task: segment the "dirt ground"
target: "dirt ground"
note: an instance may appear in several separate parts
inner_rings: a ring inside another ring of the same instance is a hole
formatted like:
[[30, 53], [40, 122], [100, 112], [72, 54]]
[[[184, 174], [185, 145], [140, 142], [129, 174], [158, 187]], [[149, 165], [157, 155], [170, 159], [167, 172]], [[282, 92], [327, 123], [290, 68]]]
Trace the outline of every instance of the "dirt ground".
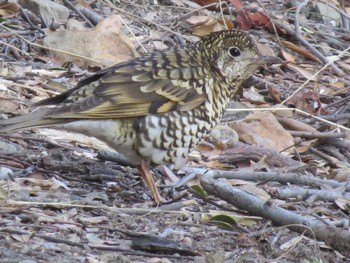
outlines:
[[[148, 262], [194, 262], [198, 263], [243, 262], [350, 262], [350, 242], [349, 223], [350, 207], [349, 168], [350, 154], [349, 127], [349, 108], [350, 62], [348, 53], [341, 54], [350, 44], [350, 10], [345, 2], [332, 1], [332, 12], [327, 13], [332, 19], [336, 12], [343, 18], [342, 23], [326, 21], [323, 6], [307, 3], [307, 11], [288, 1], [251, 1], [247, 2], [229, 1], [220, 8], [214, 5], [219, 1], [118, 1], [112, 2], [98, 1], [56, 1], [60, 5], [70, 8], [70, 17], [82, 21], [76, 10], [86, 7], [91, 13], [87, 19], [93, 23], [98, 16], [108, 18], [116, 14], [124, 19], [119, 31], [128, 35], [121, 38], [119, 48], [125, 44], [124, 53], [133, 47], [130, 57], [149, 51], [195, 41], [201, 35], [227, 27], [248, 30], [255, 37], [263, 53], [280, 57], [286, 63], [270, 68], [263, 68], [245, 83], [232, 108], [271, 108], [284, 103], [295, 111], [242, 112], [226, 114], [220, 127], [197, 149], [191, 154], [191, 159], [182, 171], [172, 171], [170, 167], [153, 167], [153, 173], [161, 194], [169, 201], [155, 208], [149, 192], [136, 169], [121, 157], [105, 151], [108, 147], [95, 139], [80, 135], [47, 129], [28, 130], [0, 136], [0, 262]], [[42, 29], [66, 30], [60, 23], [45, 26], [44, 10], [37, 14], [25, 13], [31, 8], [19, 0], [11, 9], [0, 5], [2, 24], [0, 30], [1, 50], [0, 63], [0, 118], [6, 118], [29, 112], [32, 104], [75, 85], [78, 80], [105, 65], [118, 63], [102, 55], [101, 64], [71, 59], [45, 51], [54, 47], [44, 43], [46, 37], [55, 35]], [[321, 58], [340, 56], [338, 62], [313, 75], [326, 64]], [[51, 41], [63, 48], [70, 36], [61, 36]], [[206, 183], [207, 170], [218, 171], [214, 180]], [[305, 44], [304, 40], [318, 49], [322, 56]], [[220, 186], [220, 182], [229, 186], [227, 194]], [[176, 185], [180, 178], [188, 179], [183, 185]], [[280, 41], [276, 40], [273, 28], [277, 31]], [[301, 35], [297, 35], [298, 23], [302, 30]], [[233, 172], [227, 177], [222, 171]], [[137, 41], [131, 36], [130, 31], [136, 36]], [[116, 41], [106, 38], [103, 42]], [[30, 42], [45, 46], [34, 46]], [[205, 8], [196, 3], [209, 6]]]

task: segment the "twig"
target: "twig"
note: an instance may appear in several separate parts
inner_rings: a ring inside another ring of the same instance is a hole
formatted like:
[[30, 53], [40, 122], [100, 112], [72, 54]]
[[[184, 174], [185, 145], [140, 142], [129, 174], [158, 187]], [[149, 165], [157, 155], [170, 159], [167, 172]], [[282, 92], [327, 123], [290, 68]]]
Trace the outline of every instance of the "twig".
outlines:
[[297, 187], [290, 188], [289, 186], [289, 188], [272, 190], [273, 195], [275, 195], [279, 198], [283, 199], [296, 198], [300, 198], [300, 197], [304, 200], [310, 197], [310, 196], [314, 196], [317, 197], [317, 200], [328, 201], [334, 201], [338, 199], [339, 198], [343, 198], [350, 201], [350, 193], [342, 193], [338, 191], [340, 190], [334, 190], [334, 191], [327, 189], [328, 190], [308, 189]]
[[340, 153], [339, 149], [336, 148], [336, 147], [329, 145], [322, 145], [320, 148], [327, 153], [328, 153], [336, 158], [341, 162], [346, 163], [350, 162], [349, 161], [342, 153]]
[[[182, 14], [179, 18], [178, 16], [178, 20], [183, 20], [202, 10], [205, 10], [213, 6], [215, 6], [219, 4], [216, 2], [212, 2], [214, 3], [211, 3], [207, 5], [202, 6], [196, 9], [194, 9], [188, 12], [183, 15]], [[176, 27], [179, 25], [174, 26]]]
[[[326, 120], [331, 121], [336, 121], [346, 119], [350, 119], [350, 113], [342, 113], [344, 114], [340, 114], [324, 115], [320, 115], [319, 117]], [[346, 96], [347, 100], [349, 100], [350, 98], [350, 96]]]
[[[295, 36], [299, 41], [316, 55], [323, 63], [327, 65], [330, 61], [329, 59], [328, 59], [320, 52], [305, 39], [302, 36], [300, 30], [299, 16], [300, 14], [301, 8], [308, 3], [308, 0], [304, 0], [303, 2], [298, 5], [296, 10], [295, 17]], [[337, 74], [337, 75], [341, 76], [344, 75], [344, 72], [337, 67], [332, 61], [329, 65], [330, 65]]]
[[82, 14], [82, 12], [75, 7], [71, 2], [67, 0], [63, 0], [63, 1], [68, 7], [74, 11], [87, 23], [89, 27], [93, 28], [95, 25], [92, 24], [90, 20], [86, 18], [84, 14]]
[[5, 228], [1, 228], [3, 229], [0, 229], [0, 232], [3, 232], [11, 234], [24, 235], [29, 235], [33, 237], [33, 236], [44, 239], [44, 240], [56, 243], [60, 243], [65, 244], [71, 246], [75, 246], [84, 249], [85, 247], [85, 245], [77, 242], [70, 241], [66, 239], [63, 239], [55, 237], [51, 235], [48, 235], [38, 234], [34, 232], [24, 231], [12, 229]]
[[107, 5], [113, 9], [114, 9], [128, 17], [135, 20], [136, 21], [141, 21], [144, 23], [151, 24], [175, 35], [185, 38], [188, 38], [164, 26], [151, 21], [147, 20], [143, 18], [129, 13], [122, 9], [117, 7], [109, 0], [103, 0]]
[[112, 161], [123, 166], [135, 167], [135, 164], [134, 164], [128, 159], [123, 155], [115, 151], [111, 150], [100, 150], [98, 153], [97, 158], [104, 161]]
[[311, 186], [316, 187], [320, 187], [324, 185], [328, 185], [335, 188], [340, 187], [344, 187], [348, 191], [350, 191], [350, 186], [348, 182], [341, 182], [334, 180], [326, 180], [317, 178], [310, 174], [305, 172], [304, 174], [293, 173], [273, 172], [263, 172], [241, 171], [234, 171], [214, 170], [210, 170], [202, 168], [184, 167], [181, 171], [188, 172], [194, 172], [198, 174], [204, 174], [208, 176], [216, 179], [220, 178], [233, 179], [237, 179], [249, 181], [275, 181], [284, 184], [291, 184]]
[[308, 139], [321, 138], [346, 138], [347, 134], [346, 132], [341, 132], [337, 133], [331, 132], [316, 132], [318, 133], [313, 132], [295, 131], [287, 131], [293, 136], [300, 137]]
[[90, 20], [92, 24], [97, 25], [103, 18], [98, 14], [90, 9], [86, 8], [82, 8], [78, 10], [89, 20], [89, 22]]
[[333, 145], [337, 147], [342, 148], [348, 151], [350, 151], [350, 141], [346, 140], [336, 139], [327, 139], [324, 143], [326, 144]]
[[275, 24], [276, 24], [271, 18], [271, 16], [268, 11], [267, 11], [265, 7], [261, 2], [262, 1], [258, 0], [257, 1], [262, 9], [263, 9], [265, 13], [269, 18], [271, 22], [272, 27], [274, 31], [274, 33], [278, 42], [280, 49], [282, 49], [282, 44], [280, 38], [278, 34], [278, 31]]
[[46, 206], [60, 208], [71, 208], [94, 209], [98, 209], [116, 213], [132, 215], [138, 215], [142, 216], [148, 214], [160, 214], [165, 213], [169, 214], [170, 213], [180, 215], [198, 215], [198, 214], [202, 215], [206, 213], [201, 213], [186, 211], [179, 210], [178, 207], [181, 206], [181, 203], [186, 206], [188, 205], [192, 205], [191, 200], [187, 202], [179, 202], [179, 205], [172, 205], [170, 208], [174, 208], [176, 210], [169, 210], [169, 208], [165, 206], [165, 209], [162, 209], [162, 206], [155, 208], [121, 208], [111, 207], [104, 205], [97, 206], [91, 205], [84, 205], [67, 203], [49, 202], [34, 202], [22, 201], [8, 200], [6, 203], [12, 207], [19, 206], [31, 206], [31, 207], [35, 206], [46, 207]]
[[129, 26], [126, 22], [122, 17], [123, 16], [118, 15], [118, 16], [122, 22], [125, 26], [136, 41], [141, 47], [144, 51], [146, 54], [148, 51], [140, 41], [135, 35], [133, 31], [131, 30]]
[[[331, 165], [335, 167], [341, 167], [346, 165], [345, 162], [342, 166], [340, 163], [340, 162], [334, 159], [330, 156], [318, 150], [313, 147], [310, 147], [309, 151], [317, 155], [325, 160]], [[346, 166], [349, 167], [350, 167], [350, 166]]]
[[1, 44], [10, 48], [14, 51], [16, 51], [20, 52], [29, 57], [31, 55], [25, 51], [22, 50], [12, 45], [7, 43], [0, 40], [0, 44]]
[[65, 244], [71, 246], [78, 247], [84, 250], [88, 249], [95, 249], [105, 251], [117, 251], [123, 254], [135, 255], [153, 257], [157, 256], [158, 257], [162, 257], [178, 259], [188, 259], [192, 260], [194, 258], [190, 256], [180, 256], [176, 255], [160, 254], [148, 253], [132, 250], [120, 248], [119, 246], [104, 245], [106, 246], [90, 245], [85, 243], [69, 241], [70, 240], [58, 238], [51, 235], [38, 234], [34, 232], [25, 231], [6, 228], [2, 228], [4, 229], [0, 229], [0, 232], [19, 235], [28, 235], [34, 237], [41, 238], [47, 241], [55, 243], [60, 243]]
[[20, 13], [25, 20], [29, 23], [31, 27], [37, 30], [44, 35], [45, 35], [45, 32], [39, 27], [34, 24], [27, 14], [27, 11], [22, 8], [19, 9]]

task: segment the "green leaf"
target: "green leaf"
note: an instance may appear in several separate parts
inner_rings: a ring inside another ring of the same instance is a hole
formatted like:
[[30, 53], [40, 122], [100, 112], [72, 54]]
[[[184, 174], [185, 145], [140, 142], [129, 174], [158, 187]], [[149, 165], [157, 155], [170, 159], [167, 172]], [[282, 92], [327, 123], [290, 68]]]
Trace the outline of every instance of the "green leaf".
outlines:
[[227, 215], [221, 214], [219, 215], [213, 216], [210, 220], [210, 222], [214, 224], [220, 228], [228, 230], [232, 230], [234, 229], [233, 226], [237, 224], [235, 220], [231, 217]]
[[199, 195], [205, 198], [209, 196], [208, 195], [206, 191], [199, 185], [192, 185], [191, 188]]

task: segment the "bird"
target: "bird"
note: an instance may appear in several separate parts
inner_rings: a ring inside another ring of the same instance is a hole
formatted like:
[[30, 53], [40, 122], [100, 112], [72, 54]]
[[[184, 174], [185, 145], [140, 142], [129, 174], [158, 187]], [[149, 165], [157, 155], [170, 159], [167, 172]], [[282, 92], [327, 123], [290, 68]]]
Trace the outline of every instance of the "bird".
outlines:
[[30, 113], [0, 121], [0, 134], [13, 132], [17, 130], [42, 127], [58, 129], [81, 133], [101, 140], [113, 149], [126, 156], [137, 168], [149, 189], [156, 204], [163, 200], [155, 184], [150, 167], [165, 164], [172, 164], [176, 171], [186, 164], [189, 152], [199, 144], [219, 122], [229, 104], [243, 81], [248, 78], [262, 65], [270, 65], [276, 63], [276, 58], [261, 55], [252, 36], [245, 32], [237, 30], [224, 30], [204, 35], [199, 41], [181, 46], [175, 46], [166, 50], [151, 52], [130, 60], [99, 71], [92, 75], [81, 80], [76, 86], [50, 98], [45, 99], [36, 104], [40, 108]]

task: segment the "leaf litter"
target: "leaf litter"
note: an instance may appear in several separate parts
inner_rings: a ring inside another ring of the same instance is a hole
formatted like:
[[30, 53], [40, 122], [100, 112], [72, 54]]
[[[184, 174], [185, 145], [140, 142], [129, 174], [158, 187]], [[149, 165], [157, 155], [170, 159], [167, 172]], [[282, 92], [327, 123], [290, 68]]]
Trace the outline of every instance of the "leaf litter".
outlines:
[[[23, 1], [0, 6], [1, 27], [0, 90], [1, 118], [27, 113], [33, 103], [63, 91], [59, 82], [71, 87], [80, 79], [103, 68], [154, 49], [160, 49], [198, 39], [201, 35], [226, 28], [250, 29], [264, 54], [281, 54], [285, 62], [270, 69], [263, 69], [242, 85], [239, 110], [244, 109], [248, 114], [232, 111], [227, 112], [223, 121], [234, 132], [217, 132], [198, 148], [185, 170], [201, 168], [215, 169], [215, 179], [231, 173], [237, 177], [226, 179], [227, 185], [262, 200], [267, 207], [283, 208], [280, 221], [270, 214], [266, 218], [248, 205], [239, 210], [242, 201], [238, 197], [235, 204], [222, 194], [209, 191], [219, 180], [208, 186], [200, 179], [189, 179], [189, 187], [179, 185], [177, 189], [170, 188], [174, 181], [164, 178], [164, 174], [172, 175], [169, 169], [156, 168], [154, 172], [164, 196], [169, 195], [173, 202], [157, 208], [150, 207], [148, 192], [134, 168], [98, 157], [98, 151], [107, 147], [99, 141], [77, 134], [69, 134], [48, 129], [20, 132], [0, 138], [0, 174], [1, 229], [0, 254], [1, 260], [18, 260], [30, 259], [34, 262], [62, 261], [67, 262], [291, 262], [345, 262], [349, 257], [349, 178], [349, 109], [347, 105], [350, 67], [348, 57], [340, 57], [332, 66], [313, 76], [326, 62], [348, 48], [348, 36], [350, 7], [337, 1], [322, 4], [306, 3], [304, 9], [284, 1], [276, 2], [263, 1], [247, 3], [237, 0], [228, 2], [220, 7], [221, 1], [170, 1], [163, 3], [136, 1], [120, 1], [115, 4], [103, 0], [91, 2], [79, 1], [77, 5], [70, 1], [60, 1], [47, 12], [43, 9], [34, 10]], [[305, 228], [300, 232], [286, 224], [283, 217], [285, 211], [311, 215], [311, 233]], [[288, 98], [286, 105], [294, 110], [287, 112], [276, 110]], [[72, 8], [70, 16], [56, 12], [65, 12], [64, 8]], [[320, 226], [323, 236], [313, 226], [315, 220]], [[336, 199], [328, 198], [340, 194]], [[294, 94], [303, 85], [302, 90]]]

